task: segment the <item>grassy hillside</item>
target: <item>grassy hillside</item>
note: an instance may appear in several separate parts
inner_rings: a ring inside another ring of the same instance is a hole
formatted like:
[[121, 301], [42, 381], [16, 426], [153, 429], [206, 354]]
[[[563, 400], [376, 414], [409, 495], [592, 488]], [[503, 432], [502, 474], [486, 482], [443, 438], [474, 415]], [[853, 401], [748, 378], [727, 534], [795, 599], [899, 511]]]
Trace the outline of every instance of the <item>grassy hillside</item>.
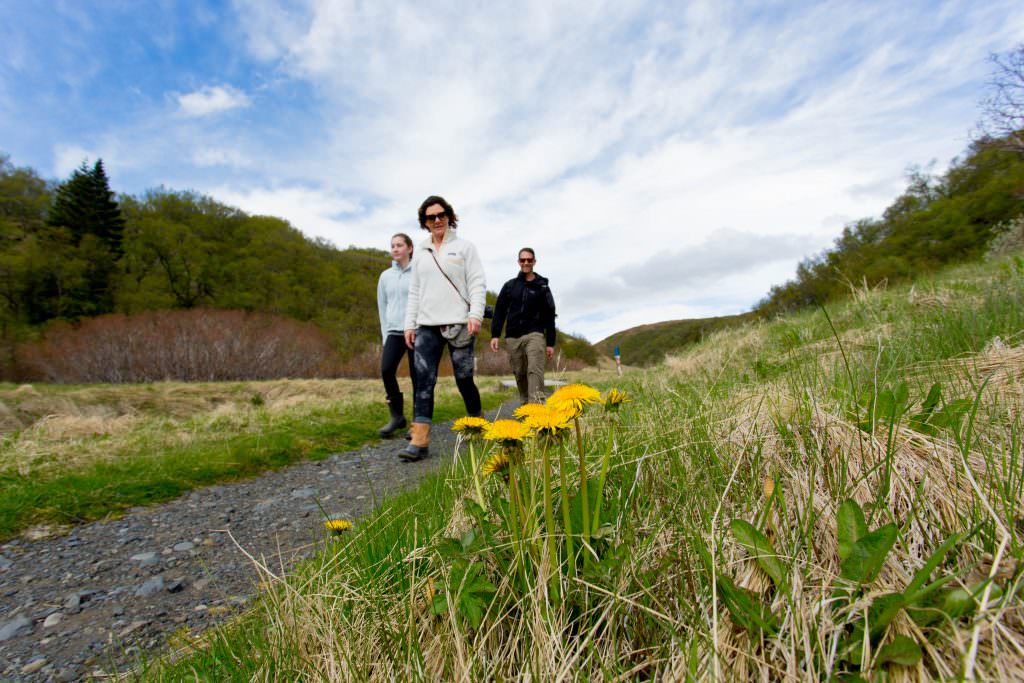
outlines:
[[1024, 606], [1021, 601], [1024, 501], [1024, 259], [1017, 257], [952, 269], [900, 288], [864, 290], [842, 305], [717, 332], [651, 371], [630, 373], [622, 385], [631, 398], [617, 414], [591, 404], [561, 439], [528, 438], [501, 476], [474, 475], [474, 468], [498, 447], [482, 441], [464, 449], [453, 471], [425, 482], [420, 490], [387, 502], [289, 578], [266, 576], [272, 586], [249, 616], [201, 640], [180, 660], [140, 672], [144, 680], [501, 680], [507, 679], [668, 680], [1020, 680], [1024, 675]]
[[595, 344], [598, 354], [611, 356], [616, 346], [620, 347], [623, 361], [626, 365], [649, 366], [662, 362], [666, 356], [701, 341], [709, 334], [753, 319], [753, 313], [698, 319], [690, 319], [667, 321], [633, 327], [616, 333]]

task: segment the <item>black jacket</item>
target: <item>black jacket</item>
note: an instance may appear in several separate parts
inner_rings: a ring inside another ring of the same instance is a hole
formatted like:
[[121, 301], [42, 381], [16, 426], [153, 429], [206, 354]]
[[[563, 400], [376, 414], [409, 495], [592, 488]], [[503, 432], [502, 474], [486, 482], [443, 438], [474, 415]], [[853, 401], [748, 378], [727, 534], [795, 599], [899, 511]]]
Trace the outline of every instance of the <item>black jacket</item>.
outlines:
[[556, 341], [555, 328], [555, 304], [546, 278], [536, 274], [532, 281], [527, 281], [523, 272], [516, 277], [506, 282], [498, 295], [491, 325], [491, 336], [499, 339], [503, 326], [507, 325], [505, 332], [506, 336], [514, 338], [533, 332], [541, 332], [545, 334], [546, 346], [553, 347]]

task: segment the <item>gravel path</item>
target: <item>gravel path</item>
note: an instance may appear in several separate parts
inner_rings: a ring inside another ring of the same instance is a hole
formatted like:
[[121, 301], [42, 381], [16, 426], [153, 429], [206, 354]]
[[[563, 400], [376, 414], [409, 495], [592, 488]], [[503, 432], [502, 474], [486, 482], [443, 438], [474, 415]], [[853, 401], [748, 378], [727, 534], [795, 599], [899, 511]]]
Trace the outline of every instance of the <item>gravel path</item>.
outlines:
[[323, 517], [316, 501], [331, 515], [353, 520], [366, 513], [384, 496], [406, 488], [450, 461], [454, 438], [447, 423], [433, 428], [432, 458], [416, 463], [402, 463], [395, 454], [405, 441], [395, 440], [332, 456], [322, 461], [302, 463], [249, 480], [197, 490], [169, 503], [132, 510], [120, 519], [79, 526], [64, 536], [35, 541], [16, 539], [0, 546], [0, 681], [73, 681], [129, 668], [141, 653], [159, 653], [174, 632], [194, 634], [245, 609], [257, 590], [258, 576], [250, 561], [228, 536], [229, 531], [253, 557], [265, 557], [271, 567], [290, 566], [296, 559], [313, 554], [324, 542]]

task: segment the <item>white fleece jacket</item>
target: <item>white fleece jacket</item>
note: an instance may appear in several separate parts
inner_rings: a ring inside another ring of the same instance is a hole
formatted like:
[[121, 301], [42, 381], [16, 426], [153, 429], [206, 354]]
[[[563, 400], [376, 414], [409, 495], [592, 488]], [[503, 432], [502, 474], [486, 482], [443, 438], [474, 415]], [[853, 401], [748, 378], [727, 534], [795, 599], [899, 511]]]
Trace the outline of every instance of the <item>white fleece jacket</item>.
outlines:
[[[411, 330], [424, 325], [465, 324], [470, 317], [482, 321], [484, 312], [486, 287], [484, 270], [475, 245], [458, 237], [453, 229], [449, 229], [441, 246], [435, 253], [431, 238], [427, 238], [416, 250], [412, 263], [412, 271], [405, 317], [404, 329]], [[439, 270], [431, 254], [436, 254], [438, 263], [458, 289], [458, 292]]]

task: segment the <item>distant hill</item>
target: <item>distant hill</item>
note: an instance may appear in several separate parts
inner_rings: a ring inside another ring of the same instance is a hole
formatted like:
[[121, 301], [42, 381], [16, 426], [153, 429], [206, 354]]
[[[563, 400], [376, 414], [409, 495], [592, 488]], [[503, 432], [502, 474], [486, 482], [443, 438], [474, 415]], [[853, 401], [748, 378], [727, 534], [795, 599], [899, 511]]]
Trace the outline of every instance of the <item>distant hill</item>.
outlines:
[[605, 356], [611, 356], [616, 346], [620, 347], [623, 363], [628, 365], [649, 366], [661, 362], [667, 354], [702, 340], [709, 333], [755, 319], [755, 314], [747, 312], [742, 314], [698, 319], [687, 319], [668, 321], [642, 325], [618, 332], [602, 340], [594, 345], [598, 353]]

